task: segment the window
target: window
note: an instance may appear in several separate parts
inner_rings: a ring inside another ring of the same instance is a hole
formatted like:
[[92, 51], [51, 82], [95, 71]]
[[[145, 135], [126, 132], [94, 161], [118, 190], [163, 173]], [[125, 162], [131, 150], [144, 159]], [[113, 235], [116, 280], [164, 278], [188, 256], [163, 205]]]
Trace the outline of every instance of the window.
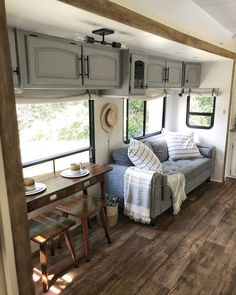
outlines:
[[92, 140], [93, 129], [90, 123], [91, 109], [93, 109], [92, 101], [84, 100], [75, 100], [77, 101], [56, 102], [21, 104], [17, 104], [17, 116], [19, 129], [20, 139], [21, 156], [24, 170], [24, 177], [60, 170], [67, 168], [70, 162], [78, 161], [85, 162], [89, 162], [93, 156], [90, 153], [90, 149], [93, 145], [93, 138]]
[[164, 127], [165, 109], [165, 97], [146, 101], [131, 99], [125, 99], [124, 102], [124, 142], [129, 142], [130, 137], [139, 138], [145, 137], [151, 135], [160, 133], [162, 128]]
[[214, 124], [215, 102], [216, 99], [215, 96], [188, 96], [187, 99], [187, 110], [186, 123], [188, 127], [193, 128], [204, 129], [208, 129], [212, 128]]

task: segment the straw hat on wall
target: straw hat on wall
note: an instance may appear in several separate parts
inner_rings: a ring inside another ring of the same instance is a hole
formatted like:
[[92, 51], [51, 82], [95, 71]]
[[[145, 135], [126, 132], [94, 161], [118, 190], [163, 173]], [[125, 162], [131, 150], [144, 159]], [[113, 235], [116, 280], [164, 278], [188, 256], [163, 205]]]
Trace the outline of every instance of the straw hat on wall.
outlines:
[[101, 120], [100, 120], [102, 128], [103, 128], [105, 132], [110, 133], [112, 133], [114, 126], [117, 124], [118, 120], [118, 110], [116, 105], [112, 103], [106, 105], [105, 106], [102, 112], [101, 116]]

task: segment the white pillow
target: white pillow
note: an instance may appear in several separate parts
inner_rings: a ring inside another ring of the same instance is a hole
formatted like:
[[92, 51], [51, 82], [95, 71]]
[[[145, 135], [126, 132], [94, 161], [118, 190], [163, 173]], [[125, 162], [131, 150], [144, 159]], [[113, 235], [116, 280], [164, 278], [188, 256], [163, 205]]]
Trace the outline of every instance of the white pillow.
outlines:
[[200, 158], [201, 156], [199, 150], [194, 141], [193, 133], [183, 134], [184, 133], [172, 132], [164, 130], [166, 131], [164, 132], [167, 144], [169, 156], [169, 159], [175, 160], [182, 159]]
[[128, 156], [134, 165], [140, 169], [144, 169], [149, 170], [156, 171], [160, 173], [163, 173], [161, 163], [158, 158], [153, 152], [153, 151], [149, 148], [143, 143], [139, 141], [132, 138], [130, 140], [130, 144], [128, 150]]

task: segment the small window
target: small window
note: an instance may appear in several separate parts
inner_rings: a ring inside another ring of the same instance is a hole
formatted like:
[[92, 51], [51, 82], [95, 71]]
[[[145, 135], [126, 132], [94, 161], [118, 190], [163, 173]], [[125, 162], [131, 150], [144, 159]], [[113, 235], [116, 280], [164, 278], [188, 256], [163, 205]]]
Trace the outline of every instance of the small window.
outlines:
[[216, 99], [215, 96], [188, 96], [187, 99], [187, 110], [186, 123], [188, 127], [193, 128], [204, 129], [208, 129], [212, 128], [214, 124], [215, 104]]
[[165, 105], [165, 98], [158, 98], [151, 100], [147, 101], [131, 99], [130, 100], [126, 99], [124, 101], [124, 142], [129, 142], [130, 137], [137, 138], [141, 138], [152, 135], [160, 133], [162, 128], [164, 127]]

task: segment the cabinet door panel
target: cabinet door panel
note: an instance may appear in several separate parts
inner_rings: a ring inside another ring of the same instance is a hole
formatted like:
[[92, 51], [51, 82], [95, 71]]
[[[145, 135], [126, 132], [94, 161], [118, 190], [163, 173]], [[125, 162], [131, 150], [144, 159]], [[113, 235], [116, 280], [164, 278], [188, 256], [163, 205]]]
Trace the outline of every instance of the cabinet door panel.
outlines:
[[103, 87], [108, 86], [119, 86], [119, 50], [112, 51], [96, 48], [84, 47], [83, 51], [84, 59], [84, 85], [93, 86], [99, 86]]
[[62, 42], [56, 40], [44, 39], [39, 37], [27, 36], [27, 58], [28, 74], [29, 84], [34, 85], [62, 86], [77, 86], [82, 85], [82, 82], [80, 66], [81, 50], [80, 46]]
[[184, 86], [191, 87], [198, 87], [200, 84], [200, 78], [201, 68], [201, 64], [193, 64], [187, 63], [185, 66], [185, 75]]
[[132, 54], [131, 68], [130, 87], [130, 93], [133, 94], [138, 94], [143, 95], [146, 93], [147, 79], [147, 58], [144, 56], [136, 54]]
[[183, 63], [179, 62], [166, 61], [167, 73], [167, 79], [168, 79], [166, 83], [165, 82], [165, 86], [172, 87], [181, 87], [182, 81], [182, 64]]
[[164, 87], [165, 72], [165, 61], [160, 59], [149, 58], [147, 68], [147, 80], [148, 88]]

